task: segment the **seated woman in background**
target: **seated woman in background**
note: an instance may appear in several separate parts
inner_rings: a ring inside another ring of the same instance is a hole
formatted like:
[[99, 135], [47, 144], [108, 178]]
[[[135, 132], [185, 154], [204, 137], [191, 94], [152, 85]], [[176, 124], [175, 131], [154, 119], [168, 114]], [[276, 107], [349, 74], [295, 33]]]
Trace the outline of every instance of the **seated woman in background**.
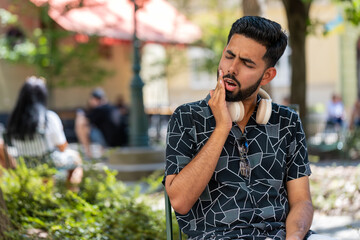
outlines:
[[[56, 113], [47, 109], [47, 90], [44, 79], [33, 76], [28, 78], [22, 87], [17, 100], [16, 105], [9, 119], [7, 129], [7, 136], [11, 140], [12, 144], [17, 150], [17, 156], [43, 156], [48, 155], [49, 165], [58, 169], [67, 169], [67, 185], [69, 189], [77, 186], [81, 182], [83, 174], [83, 170], [81, 166], [82, 162], [81, 158], [78, 152], [68, 148], [68, 144], [64, 133], [63, 126], [59, 117]], [[32, 163], [24, 161], [29, 167]], [[26, 144], [27, 147], [22, 147]]]

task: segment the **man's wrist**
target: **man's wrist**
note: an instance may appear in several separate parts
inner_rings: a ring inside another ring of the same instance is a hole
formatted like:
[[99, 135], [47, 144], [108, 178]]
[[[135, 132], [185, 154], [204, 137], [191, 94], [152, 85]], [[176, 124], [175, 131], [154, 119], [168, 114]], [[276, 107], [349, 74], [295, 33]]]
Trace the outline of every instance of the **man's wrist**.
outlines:
[[286, 236], [286, 240], [303, 240], [303, 237], [300, 236], [303, 235], [299, 232], [295, 232], [295, 233], [290, 234]]
[[228, 136], [230, 132], [231, 128], [230, 126], [230, 128], [226, 126], [216, 126], [214, 130], [214, 132], [216, 132], [218, 134], [225, 135], [223, 136]]

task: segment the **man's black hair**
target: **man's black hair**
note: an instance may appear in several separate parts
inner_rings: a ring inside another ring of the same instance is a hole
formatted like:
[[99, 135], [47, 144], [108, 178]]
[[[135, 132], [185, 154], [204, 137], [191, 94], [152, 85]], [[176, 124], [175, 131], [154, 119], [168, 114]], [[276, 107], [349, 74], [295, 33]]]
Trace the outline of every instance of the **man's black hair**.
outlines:
[[233, 34], [240, 34], [252, 39], [266, 47], [266, 52], [263, 58], [269, 67], [273, 67], [277, 62], [282, 55], [287, 45], [287, 37], [282, 29], [280, 24], [265, 18], [257, 16], [245, 16], [235, 21], [232, 26], [228, 36], [228, 44]]

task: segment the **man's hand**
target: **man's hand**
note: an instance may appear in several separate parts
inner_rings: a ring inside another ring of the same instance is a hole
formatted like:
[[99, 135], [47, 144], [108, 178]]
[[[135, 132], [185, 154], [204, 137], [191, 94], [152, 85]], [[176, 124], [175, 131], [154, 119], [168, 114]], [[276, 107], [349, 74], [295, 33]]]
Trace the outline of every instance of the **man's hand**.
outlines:
[[232, 126], [232, 122], [230, 114], [227, 108], [226, 102], [225, 99], [225, 84], [223, 78], [223, 71], [219, 69], [219, 77], [217, 85], [215, 89], [216, 90], [211, 90], [210, 93], [211, 98], [208, 103], [210, 107], [215, 118], [217, 128], [222, 128], [225, 130], [231, 131], [230, 130]]

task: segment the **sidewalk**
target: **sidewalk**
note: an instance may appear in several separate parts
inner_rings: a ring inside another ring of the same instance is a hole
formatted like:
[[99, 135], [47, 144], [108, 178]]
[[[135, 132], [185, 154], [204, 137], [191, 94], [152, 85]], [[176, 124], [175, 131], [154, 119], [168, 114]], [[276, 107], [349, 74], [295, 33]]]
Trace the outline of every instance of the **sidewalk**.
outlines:
[[311, 229], [316, 232], [320, 234], [332, 237], [338, 240], [360, 240], [360, 220], [355, 221], [349, 216], [330, 216], [322, 215], [315, 213], [313, 223]]
[[[346, 214], [342, 215], [339, 212], [339, 216], [335, 216], [327, 215], [315, 212], [311, 229], [315, 231], [320, 234], [326, 235], [334, 238], [338, 240], [360, 240], [360, 219], [355, 219], [350, 216]], [[348, 174], [353, 175], [352, 178], [356, 178], [352, 171], [348, 171], [349, 167], [354, 167], [353, 169], [360, 165], [360, 161], [350, 160], [343, 160], [339, 159], [337, 160], [323, 160], [317, 163], [310, 163], [314, 174], [319, 174], [320, 177], [332, 178], [334, 180], [342, 180], [347, 181], [349, 178]]]

